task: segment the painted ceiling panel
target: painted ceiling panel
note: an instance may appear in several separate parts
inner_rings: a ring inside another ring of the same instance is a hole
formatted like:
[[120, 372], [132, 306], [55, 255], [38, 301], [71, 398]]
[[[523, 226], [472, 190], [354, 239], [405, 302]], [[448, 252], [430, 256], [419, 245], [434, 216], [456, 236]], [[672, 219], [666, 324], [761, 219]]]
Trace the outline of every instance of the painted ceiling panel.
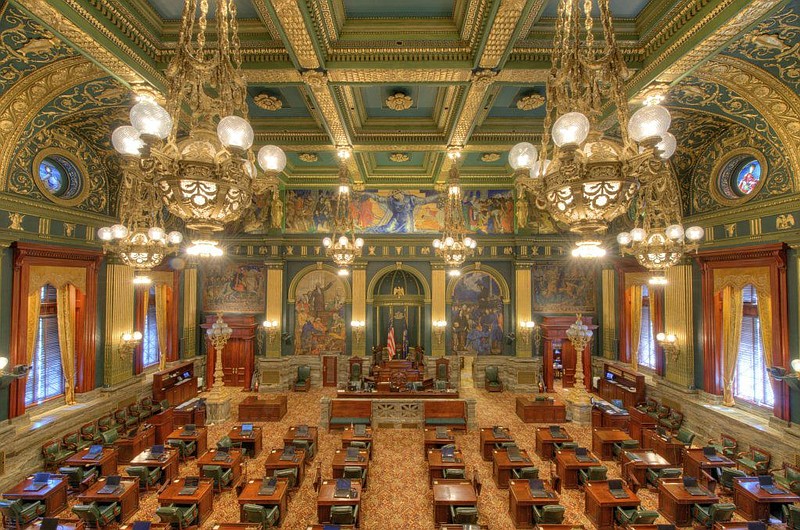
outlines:
[[[262, 117], [276, 117], [280, 118], [299, 117], [311, 117], [304, 97], [299, 87], [295, 86], [268, 87], [250, 85], [248, 89], [248, 104], [250, 116], [255, 118]], [[267, 110], [278, 106], [277, 110]]]
[[403, 2], [392, 2], [384, 0], [343, 0], [346, 17], [351, 18], [393, 18], [426, 17], [449, 17], [453, 16], [454, 0], [407, 0]]
[[[489, 118], [542, 118], [545, 116], [546, 108], [543, 97], [545, 92], [545, 86], [524, 86], [508, 85], [503, 87], [495, 97], [491, 108], [488, 114]], [[531, 106], [540, 105], [530, 110], [524, 110], [526, 101], [530, 101]], [[538, 95], [542, 98], [540, 103]], [[518, 106], [522, 105], [522, 109]]]
[[[610, 4], [613, 17], [626, 18], [635, 18], [650, 2], [656, 0], [611, 0]], [[543, 17], [554, 18], [557, 16], [557, 8], [560, 0], [548, 0], [542, 15]], [[596, 0], [594, 1], [592, 12], [593, 16], [599, 17], [599, 11]], [[582, 11], [582, 3], [580, 1]]]
[[[417, 86], [403, 87], [387, 85], [383, 86], [374, 86], [358, 87], [364, 106], [367, 118], [392, 118], [396, 119], [411, 118], [428, 118], [432, 117], [438, 89], [432, 86]], [[386, 99], [401, 91], [412, 98], [413, 102], [410, 108], [399, 111], [387, 107]]]
[[[159, 15], [163, 20], [180, 20], [184, 7], [184, 1], [180, 0], [146, 0]], [[253, 4], [253, 0], [236, 0], [236, 5], [238, 14], [238, 18], [246, 19], [251, 18], [258, 18], [258, 14]], [[214, 14], [216, 11], [217, 4], [216, 0], [209, 0], [209, 12], [210, 18], [214, 18]]]

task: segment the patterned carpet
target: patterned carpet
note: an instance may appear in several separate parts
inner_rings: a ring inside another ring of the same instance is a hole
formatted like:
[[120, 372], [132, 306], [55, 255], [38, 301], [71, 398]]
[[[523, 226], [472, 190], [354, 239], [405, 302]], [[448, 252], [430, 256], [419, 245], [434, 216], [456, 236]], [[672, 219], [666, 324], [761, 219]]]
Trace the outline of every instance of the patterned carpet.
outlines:
[[[427, 479], [427, 469], [423, 454], [423, 435], [421, 429], [376, 429], [374, 436], [374, 456], [370, 464], [368, 489], [363, 495], [361, 510], [361, 528], [365, 530], [433, 530], [433, 502]], [[514, 414], [516, 393], [490, 393], [471, 387], [471, 381], [464, 377], [461, 396], [477, 398], [478, 426], [502, 425], [510, 428], [517, 444], [531, 455], [543, 479], [551, 476], [550, 465], [535, 454], [535, 424], [525, 424]], [[491, 463], [482, 460], [479, 449], [479, 435], [477, 431], [456, 435], [456, 444], [463, 451], [469, 477], [473, 468], [477, 468], [483, 486], [479, 501], [480, 523], [489, 525], [490, 530], [509, 530], [514, 528], [509, 513], [508, 490], [498, 489], [493, 481]], [[258, 458], [246, 461], [248, 478], [262, 477], [264, 460], [269, 449], [281, 447], [283, 435], [289, 426], [300, 424], [316, 425], [319, 420], [320, 397], [334, 395], [336, 390], [316, 388], [307, 393], [289, 392], [288, 397], [288, 412], [281, 422], [264, 423], [264, 450]], [[341, 434], [320, 429], [318, 455], [307, 471], [305, 479], [298, 491], [291, 495], [282, 528], [288, 530], [303, 530], [310, 524], [316, 523], [316, 498], [312, 484], [317, 463], [321, 461], [323, 477], [330, 477], [333, 452], [340, 447]], [[215, 494], [213, 515], [203, 525], [202, 530], [210, 530], [214, 524], [222, 522], [238, 522], [238, 503], [232, 491]], [[563, 490], [560, 503], [567, 508], [565, 523], [593, 526], [585, 516], [583, 494], [577, 490]], [[134, 520], [156, 520], [157, 493], [151, 492], [142, 495], [140, 509]], [[591, 429], [567, 423], [566, 428], [582, 446], [591, 447]], [[226, 434], [234, 421], [209, 427], [209, 447]], [[639, 493], [644, 508], [657, 509], [657, 494], [641, 489]], [[181, 464], [180, 475], [196, 475], [198, 471], [194, 460]], [[230, 388], [233, 412], [237, 410], [237, 404], [248, 394]], [[603, 462], [609, 469], [609, 478], [620, 477], [620, 467], [613, 462]], [[668, 522], [662, 518], [659, 523]]]

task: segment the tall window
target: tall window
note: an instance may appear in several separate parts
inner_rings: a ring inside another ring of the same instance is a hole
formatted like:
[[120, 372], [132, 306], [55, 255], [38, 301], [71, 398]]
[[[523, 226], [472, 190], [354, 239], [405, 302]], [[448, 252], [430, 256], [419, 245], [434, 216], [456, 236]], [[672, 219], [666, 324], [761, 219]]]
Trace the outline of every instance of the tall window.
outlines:
[[651, 307], [648, 286], [642, 286], [642, 308], [638, 355], [638, 363], [643, 366], [653, 369], [657, 368], [656, 367], [655, 345], [654, 341], [653, 324], [650, 311]]
[[159, 351], [158, 334], [156, 320], [155, 293], [155, 289], [151, 288], [148, 298], [148, 305], [145, 320], [142, 343], [143, 367], [147, 368], [159, 362]]
[[766, 369], [761, 339], [760, 322], [758, 312], [758, 301], [756, 291], [752, 284], [744, 287], [743, 294], [744, 307], [742, 318], [742, 328], [736, 369], [734, 377], [733, 392], [735, 397], [758, 405], [771, 408], [774, 403], [773, 390]]
[[58, 327], [56, 305], [56, 288], [46, 284], [40, 291], [40, 313], [32, 362], [32, 368], [28, 374], [26, 385], [25, 406], [31, 406], [60, 395], [64, 394], [64, 379], [58, 333]]

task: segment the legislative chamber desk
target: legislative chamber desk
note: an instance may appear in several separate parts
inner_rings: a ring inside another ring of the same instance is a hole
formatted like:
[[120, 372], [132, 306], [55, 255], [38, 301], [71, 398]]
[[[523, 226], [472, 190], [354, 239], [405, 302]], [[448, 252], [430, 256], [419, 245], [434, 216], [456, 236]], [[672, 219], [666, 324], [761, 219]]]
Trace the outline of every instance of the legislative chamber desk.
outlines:
[[492, 453], [493, 455], [493, 477], [497, 486], [502, 489], [508, 488], [512, 468], [515, 469], [532, 466], [532, 460], [525, 449], [520, 449], [519, 452], [522, 460], [517, 462], [513, 462], [509, 459], [507, 450], [501, 449], [494, 449]]
[[516, 414], [524, 423], [562, 423], [566, 421], [566, 408], [564, 403], [554, 398], [549, 398], [546, 400], [533, 400], [523, 396], [516, 397]]
[[672, 464], [663, 457], [652, 450], [638, 449], [623, 451], [621, 458], [621, 474], [622, 478], [630, 482], [633, 477], [641, 488], [646, 486], [646, 473], [648, 469], [658, 470], [672, 467]]
[[493, 457], [493, 452], [495, 448], [495, 444], [502, 443], [508, 443], [514, 441], [508, 429], [500, 427], [504, 435], [505, 436], [496, 436], [500, 433], [495, 433], [493, 428], [480, 428], [480, 451], [484, 461], [491, 461]]
[[[63, 518], [59, 518], [55, 530], [85, 530], [85, 525], [83, 521], [79, 519]], [[44, 518], [38, 518], [31, 523], [27, 528], [29, 530], [40, 530]]]
[[297, 468], [297, 481], [294, 489], [299, 488], [305, 476], [305, 450], [299, 448], [295, 450], [295, 457], [291, 460], [280, 460], [284, 449], [274, 449], [270, 451], [265, 462], [265, 469], [266, 477], [272, 477], [275, 470], [282, 469]]
[[187, 424], [194, 424], [198, 427], [205, 426], [206, 411], [205, 400], [194, 399], [173, 408], [173, 427], [180, 427]]
[[[318, 524], [308, 525], [305, 530], [326, 530], [330, 525]], [[338, 525], [335, 527], [339, 530], [355, 530], [356, 527], [352, 525]], [[459, 526], [458, 530], [462, 530], [461, 524], [457, 526]], [[263, 530], [260, 525], [257, 530]]]
[[521, 480], [513, 479], [509, 481], [509, 512], [516, 528], [532, 528], [532, 506], [556, 505], [559, 504], [559, 497], [553, 490], [549, 481], [543, 480], [543, 487], [548, 496], [544, 497], [536, 497], [532, 496], [530, 486], [528, 480]]
[[628, 413], [630, 417], [629, 430], [631, 438], [643, 443], [643, 436], [646, 430], [653, 429], [657, 426], [657, 420], [648, 415], [644, 412], [635, 408], [629, 408]]
[[555, 454], [555, 444], [558, 443], [572, 442], [573, 438], [569, 434], [564, 428], [559, 427], [560, 436], [554, 437], [548, 427], [538, 427], [536, 430], [535, 452], [544, 460], [549, 460], [553, 458]]
[[280, 421], [285, 415], [287, 411], [287, 399], [286, 395], [279, 394], [263, 398], [252, 395], [244, 399], [238, 406], [238, 420], [241, 422], [249, 422], [260, 421], [265, 422]]
[[[236, 523], [229, 522], [225, 523], [217, 523], [211, 526], [211, 530], [263, 530], [263, 526], [259, 523]], [[152, 527], [151, 530], [155, 530]], [[168, 528], [163, 530], [169, 530]]]
[[446, 524], [450, 522], [450, 506], [477, 506], [478, 500], [476, 492], [472, 482], [467, 480], [437, 479], [432, 483], [434, 510], [434, 523], [437, 527], [441, 524]]
[[[626, 431], [630, 431], [630, 414], [626, 411], [615, 407], [609, 404], [598, 405], [596, 402], [592, 409], [591, 420], [592, 428], [614, 428]], [[632, 436], [632, 438], [637, 439], [641, 444], [641, 440]]]
[[405, 390], [395, 391], [387, 390], [357, 391], [352, 391], [338, 390], [336, 396], [337, 398], [360, 399], [455, 399], [459, 398], [459, 394], [458, 390], [438, 391], [428, 389], [426, 390]]
[[130, 464], [136, 466], [144, 466], [151, 470], [157, 467], [162, 469], [161, 483], [167, 483], [177, 478], [179, 470], [179, 453], [177, 449], [172, 449], [167, 445], [163, 454], [163, 458], [153, 458], [149, 449], [142, 452], [131, 460]]
[[180, 492], [185, 484], [185, 478], [180, 478], [165, 486], [158, 496], [159, 506], [168, 506], [172, 504], [180, 506], [187, 506], [193, 504], [197, 504], [198, 512], [197, 520], [192, 522], [189, 526], [200, 526], [211, 514], [213, 510], [213, 482], [211, 479], [201, 478], [199, 482], [198, 487], [194, 494], [188, 495], [181, 495]]
[[[319, 450], [318, 435], [318, 427], [314, 426], [307, 426], [307, 434], [303, 435], [300, 435], [296, 427], [293, 426], [288, 429], [283, 438], [284, 446], [292, 444], [294, 440], [303, 440], [312, 444]], [[309, 454], [307, 457], [307, 461], [312, 461], [315, 455]]]
[[33, 483], [33, 477], [26, 478], [11, 489], [3, 494], [3, 498], [10, 500], [14, 500], [19, 499], [26, 502], [40, 501], [45, 507], [44, 517], [53, 517], [67, 507], [67, 476], [51, 474], [47, 485], [36, 491], [25, 491], [26, 487]]
[[677, 467], [682, 467], [684, 444], [675, 437], [668, 433], [668, 438], [665, 439], [658, 435], [657, 431], [652, 429], [646, 429], [643, 435], [642, 447], [645, 449], [652, 449], [669, 461], [669, 462]]
[[204, 427], [197, 427], [193, 434], [184, 434], [183, 429], [176, 429], [168, 436], [167, 440], [181, 440], [187, 443], [192, 441], [196, 442], [196, 449], [194, 455], [196, 457], [201, 455], [207, 451], [208, 445], [208, 430]]
[[630, 439], [629, 433], [613, 428], [594, 428], [592, 431], [592, 451], [603, 460], [614, 460], [613, 449], [613, 445]]
[[252, 433], [249, 435], [243, 435], [241, 431], [241, 426], [238, 425], [231, 428], [227, 435], [231, 440], [232, 443], [240, 445], [247, 453], [249, 457], [254, 458], [258, 456], [263, 449], [263, 434], [262, 427], [258, 426], [253, 426]]
[[464, 475], [466, 478], [466, 466], [462, 452], [458, 448], [454, 452], [454, 461], [449, 462], [443, 461], [441, 449], [432, 449], [428, 451], [427, 460], [428, 465], [429, 485], [432, 485], [434, 480], [444, 479], [443, 469], [460, 469], [464, 470]]
[[604, 377], [601, 377], [598, 384], [598, 393], [605, 400], [609, 401], [613, 399], [618, 399], [622, 401], [625, 408], [629, 410], [633, 408], [640, 403], [645, 401], [645, 393], [646, 389], [644, 375], [628, 368], [605, 362], [603, 371]]
[[139, 477], [121, 477], [120, 485], [116, 492], [110, 493], [100, 493], [100, 489], [105, 485], [105, 477], [102, 477], [95, 483], [77, 497], [79, 504], [89, 504], [94, 502], [103, 504], [118, 503], [120, 507], [120, 513], [116, 518], [117, 523], [122, 523], [128, 520], [139, 508]]
[[[337, 505], [340, 506], [360, 506], [361, 500], [361, 483], [357, 480], [351, 480], [351, 489], [356, 493], [349, 498], [339, 498], [334, 496], [336, 488], [336, 480], [323, 480], [319, 487], [317, 503], [317, 514], [319, 523], [329, 523], [331, 506]], [[361, 518], [362, 510], [359, 508], [355, 526], [358, 527]]]
[[[262, 486], [264, 479], [259, 478], [249, 480], [245, 483], [241, 491], [238, 496], [238, 502], [240, 506], [240, 520], [244, 520], [243, 504], [253, 504], [270, 507], [275, 506], [279, 506], [279, 518], [275, 525], [278, 526], [282, 523], [287, 513], [288, 485], [288, 480], [284, 478], [278, 478], [275, 489], [272, 495], [260, 495], [259, 491]], [[261, 530], [260, 524], [258, 529]]]
[[197, 457], [196, 463], [198, 471], [198, 475], [202, 475], [203, 466], [220, 466], [224, 471], [229, 469], [232, 470], [232, 479], [229, 487], [235, 487], [241, 478], [243, 467], [243, 455], [241, 450], [232, 449], [228, 451], [229, 458], [226, 460], [213, 460], [217, 452], [214, 448]]
[[608, 485], [608, 481], [590, 481], [584, 485], [585, 497], [585, 513], [595, 526], [597, 530], [614, 530], [614, 513], [617, 508], [636, 508], [640, 505], [640, 500], [632, 490], [623, 483], [623, 489], [627, 493], [627, 497], [623, 498], [617, 498], [612, 495]]
[[361, 471], [364, 477], [363, 489], [367, 489], [368, 483], [369, 453], [365, 450], [360, 450], [358, 453], [358, 460], [354, 461], [350, 461], [346, 460], [347, 454], [347, 450], [343, 449], [337, 449], [334, 454], [332, 462], [332, 478], [342, 478], [344, 475], [344, 467], [358, 467]]
[[[156, 429], [153, 425], [143, 424], [132, 437], [121, 437], [116, 440], [114, 444], [118, 452], [117, 460], [120, 465], [127, 464], [137, 455], [145, 449], [150, 447], [156, 443]], [[104, 471], [101, 475], [108, 475]]]
[[345, 449], [350, 446], [351, 442], [362, 442], [369, 445], [369, 456], [372, 460], [372, 449], [373, 435], [371, 427], [366, 427], [364, 436], [357, 436], [352, 428], [349, 427], [343, 430], [341, 445], [342, 448]]
[[83, 457], [87, 455], [91, 448], [87, 447], [68, 458], [63, 464], [64, 466], [85, 468], [90, 467], [97, 467], [101, 476], [107, 476], [116, 474], [118, 462], [118, 450], [111, 447], [104, 447], [98, 459], [84, 459]]
[[782, 493], [771, 494], [760, 488], [757, 477], [735, 477], [733, 483], [733, 501], [737, 507], [737, 511], [744, 519], [754, 521], [758, 520], [769, 524], [775, 522], [782, 522], [770, 517], [772, 504], [790, 504], [800, 501], [800, 496], [779, 487]]
[[601, 466], [601, 461], [592, 453], [587, 451], [587, 456], [591, 457], [593, 461], [583, 462], [577, 460], [574, 450], [564, 450], [555, 452], [555, 457], [557, 473], [562, 482], [562, 488], [569, 489], [578, 489], [578, 471], [582, 469], [587, 469], [594, 466]]
[[[701, 479], [702, 473], [704, 471], [708, 472], [714, 469], [725, 467], [736, 467], [736, 462], [720, 454], [716, 455], [722, 460], [713, 462], [708, 460], [703, 451], [703, 448], [685, 448], [683, 455], [683, 465], [684, 475]], [[718, 479], [718, 476], [714, 473], [713, 478]]]
[[155, 427], [155, 444], [165, 444], [167, 437], [174, 429], [174, 424], [173, 407], [169, 407], [169, 408], [147, 418], [147, 423]]
[[442, 438], [437, 437], [437, 429], [435, 428], [428, 427], [424, 429], [424, 455], [427, 460], [428, 456], [428, 451], [432, 449], [440, 449], [442, 446], [454, 443], [454, 437], [453, 432], [450, 428], [445, 429], [446, 436]]
[[694, 504], [705, 506], [720, 502], [719, 498], [707, 490], [705, 495], [695, 496], [686, 491], [684, 487], [682, 478], [675, 479], [662, 479], [659, 481], [658, 494], [658, 511], [667, 519], [678, 527], [692, 526], [692, 520], [691, 509]]

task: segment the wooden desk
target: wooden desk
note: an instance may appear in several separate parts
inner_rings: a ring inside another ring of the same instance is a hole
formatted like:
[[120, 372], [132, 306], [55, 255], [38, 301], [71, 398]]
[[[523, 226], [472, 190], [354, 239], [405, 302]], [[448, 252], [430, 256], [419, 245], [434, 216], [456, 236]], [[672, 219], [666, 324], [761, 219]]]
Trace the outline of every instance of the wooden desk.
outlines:
[[283, 521], [287, 512], [288, 486], [288, 480], [284, 479], [278, 479], [274, 493], [271, 495], [259, 495], [259, 491], [264, 480], [259, 478], [246, 481], [238, 497], [238, 501], [240, 506], [240, 521], [244, 521], [244, 515], [242, 507], [245, 504], [255, 504], [265, 506], [279, 506], [279, 517], [276, 526], [279, 526]]
[[532, 460], [525, 449], [520, 449], [520, 454], [524, 460], [517, 462], [513, 462], [508, 459], [508, 451], [493, 449], [493, 477], [498, 487], [502, 489], [508, 488], [512, 468], [517, 469], [533, 465]]
[[552, 398], [547, 400], [538, 401], [522, 396], [516, 397], [516, 414], [524, 423], [562, 423], [566, 421], [566, 408], [564, 403], [556, 399]]
[[434, 481], [432, 485], [433, 490], [434, 520], [434, 525], [446, 524], [450, 522], [450, 506], [477, 506], [477, 495], [473, 486], [472, 482], [464, 480], [444, 480], [440, 479]]
[[227, 435], [234, 444], [241, 444], [241, 447], [246, 450], [248, 455], [253, 458], [259, 455], [263, 449], [263, 431], [261, 426], [253, 426], [252, 436], [242, 436], [241, 427], [237, 425], [230, 429]]
[[615, 428], [628, 432], [630, 429], [630, 413], [610, 407], [600, 407], [595, 405], [592, 410], [592, 428], [600, 427]]
[[33, 477], [26, 478], [11, 489], [3, 494], [4, 498], [10, 500], [20, 499], [27, 502], [39, 501], [43, 503], [45, 507], [44, 517], [53, 517], [67, 507], [67, 476], [51, 474], [47, 485], [38, 491], [24, 491], [24, 488], [33, 483]]
[[659, 485], [659, 500], [658, 511], [672, 523], [678, 526], [692, 526], [692, 520], [691, 509], [694, 504], [704, 505], [702, 506], [713, 504], [719, 502], [719, 498], [707, 491], [708, 495], [694, 496], [688, 493], [684, 488], [682, 479], [678, 479], [661, 479]]
[[737, 511], [744, 519], [754, 521], [758, 520], [770, 524], [771, 505], [776, 504], [790, 504], [800, 501], [800, 496], [781, 488], [782, 493], [770, 494], [760, 488], [757, 477], [740, 477], [734, 478], [733, 501], [737, 507]]
[[206, 427], [197, 427], [196, 431], [190, 435], [184, 435], [182, 429], [176, 429], [168, 436], [167, 440], [181, 440], [188, 443], [193, 441], [196, 442], [196, 449], [194, 455], [196, 457], [202, 455], [207, 451], [208, 443], [208, 432]]
[[279, 421], [284, 417], [287, 411], [287, 399], [285, 395], [272, 395], [266, 398], [262, 398], [258, 396], [251, 395], [246, 398], [239, 404], [238, 411], [238, 420], [241, 422], [264, 421], [264, 422]]
[[[326, 525], [320, 524], [316, 524], [312, 525], [308, 525], [305, 530], [325, 530]], [[338, 525], [338, 530], [355, 530], [355, 526], [351, 525]], [[459, 530], [461, 530], [461, 525], [459, 525]], [[259, 529], [261, 528], [259, 525]]]
[[236, 523], [228, 522], [226, 523], [220, 523], [214, 524], [211, 528], [211, 530], [263, 530], [263, 526], [259, 523]]
[[553, 458], [555, 453], [555, 449], [554, 444], [558, 443], [571, 442], [574, 440], [565, 429], [561, 427], [560, 431], [565, 437], [557, 438], [553, 437], [548, 427], [540, 427], [536, 429], [536, 442], [535, 451], [543, 460], [549, 460]]
[[174, 429], [173, 406], [163, 411], [148, 418], [147, 422], [155, 427], [155, 443], [160, 444], [164, 444], [168, 436]]
[[197, 520], [192, 523], [199, 526], [210, 516], [213, 510], [213, 480], [201, 478], [197, 489], [193, 495], [180, 495], [180, 491], [184, 486], [185, 478], [180, 478], [175, 480], [166, 486], [158, 496], [158, 501], [160, 506], [167, 506], [171, 504], [182, 506], [197, 504], [198, 512]]
[[532, 496], [528, 480], [521, 480], [511, 479], [509, 482], [509, 512], [516, 528], [533, 528], [532, 509], [533, 506], [540, 506], [558, 504], [559, 498], [550, 485], [549, 481], [543, 481], [544, 489], [551, 496], [545, 497], [534, 497]]
[[226, 461], [216, 461], [213, 459], [216, 453], [216, 449], [211, 449], [198, 458], [196, 462], [198, 470], [198, 474], [202, 476], [202, 469], [204, 465], [220, 466], [223, 470], [232, 469], [232, 480], [229, 487], [234, 487], [241, 479], [243, 467], [243, 454], [241, 450], [230, 450], [229, 453], [230, 458]]
[[265, 472], [267, 477], [272, 477], [275, 470], [280, 469], [297, 468], [297, 483], [295, 488], [298, 488], [302, 483], [305, 472], [305, 451], [302, 449], [295, 449], [295, 456], [293, 460], [279, 460], [284, 449], [273, 449], [269, 453], [265, 462]]
[[644, 441], [643, 435], [646, 429], [654, 429], [657, 424], [657, 420], [651, 417], [645, 413], [635, 408], [628, 408], [630, 419], [629, 427], [631, 438], [638, 440], [642, 445]]
[[642, 487], [646, 487], [646, 473], [648, 469], [658, 470], [671, 467], [673, 465], [660, 455], [651, 450], [636, 449], [622, 452], [621, 471], [622, 478], [630, 482], [632, 478]]
[[[118, 438], [114, 445], [118, 452], [118, 464], [128, 464], [133, 458], [144, 450], [150, 447], [156, 443], [156, 428], [152, 425], [145, 425], [138, 429], [133, 437]], [[101, 474], [106, 475], [106, 473]]]
[[372, 427], [366, 427], [365, 436], [356, 436], [352, 428], [348, 427], [343, 430], [341, 446], [343, 448], [349, 447], [351, 442], [354, 441], [364, 442], [365, 443], [370, 444], [370, 460], [372, 457], [372, 450], [371, 445], [373, 441]]
[[332, 463], [332, 474], [333, 478], [342, 478], [344, 474], [344, 467], [347, 466], [359, 467], [363, 473], [366, 469], [366, 473], [364, 474], [363, 489], [367, 489], [367, 482], [369, 463], [369, 455], [367, 450], [360, 450], [358, 454], [359, 458], [357, 461], [346, 461], [347, 450], [343, 449], [337, 449], [335, 452]]
[[74, 467], [97, 467], [101, 476], [107, 476], [117, 474], [118, 456], [118, 451], [114, 448], [108, 447], [104, 447], [102, 452], [99, 458], [95, 460], [87, 460], [82, 457], [88, 454], [89, 448], [87, 447], [65, 460], [63, 465]]
[[595, 459], [591, 462], [581, 462], [577, 460], [574, 450], [556, 451], [555, 457], [557, 473], [562, 482], [562, 488], [569, 489], [578, 489], [578, 471], [582, 469], [587, 469], [590, 467], [602, 465], [601, 461], [591, 452], [587, 454]]
[[179, 470], [179, 455], [177, 450], [172, 450], [167, 447], [164, 454], [165, 458], [162, 460], [151, 458], [149, 450], [143, 451], [131, 460], [130, 465], [144, 466], [150, 469], [158, 467], [162, 469], [161, 483], [167, 483], [177, 478]]
[[[84, 530], [85, 526], [84, 522], [80, 519], [58, 518], [58, 522], [56, 530]], [[43, 518], [38, 518], [27, 526], [27, 530], [40, 530]]]
[[434, 449], [438, 449], [445, 445], [454, 443], [454, 436], [452, 430], [448, 428], [446, 430], [447, 438], [437, 438], [436, 428], [424, 428], [424, 455], [427, 460], [429, 450]]
[[497, 437], [494, 432], [493, 428], [480, 428], [480, 448], [482, 457], [486, 461], [491, 461], [493, 457], [493, 452], [497, 443], [504, 443], [513, 442], [514, 440], [510, 433], [509, 429], [505, 428], [502, 428], [506, 435], [505, 437]]
[[631, 439], [628, 433], [614, 428], [596, 428], [592, 430], [592, 451], [603, 460], [614, 460], [613, 449], [613, 445], [620, 442]]
[[443, 462], [441, 449], [432, 449], [428, 451], [427, 459], [428, 465], [429, 486], [432, 486], [434, 480], [440, 479], [444, 479], [443, 472], [444, 469], [463, 469], [466, 477], [466, 467], [462, 452], [458, 448], [454, 452], [455, 462]]
[[614, 512], [617, 507], [628, 508], [637, 508], [640, 503], [640, 499], [627, 486], [623, 484], [623, 488], [629, 497], [623, 498], [617, 498], [612, 495], [608, 485], [608, 481], [593, 481], [587, 483], [584, 488], [585, 494], [585, 512], [588, 517], [594, 524], [597, 530], [614, 530]]
[[170, 530], [171, 525], [167, 523], [158, 523], [147, 521], [143, 519], [138, 520], [134, 520], [127, 524], [120, 525], [118, 530], [133, 530], [133, 524], [140, 521], [149, 522], [151, 530]]
[[173, 424], [175, 428], [180, 427], [186, 424], [194, 424], [198, 427], [205, 427], [206, 409], [204, 403], [199, 400], [196, 400], [179, 405], [173, 408]]
[[[348, 498], [338, 498], [334, 497], [336, 480], [323, 480], [318, 493], [317, 506], [317, 510], [318, 522], [323, 523], [330, 523], [330, 509], [332, 505], [351, 506], [360, 506], [361, 498], [361, 486], [360, 481], [351, 481], [351, 487], [355, 492], [355, 496]], [[362, 510], [359, 509], [355, 526], [358, 528], [361, 517]]]
[[[684, 475], [694, 477], [700, 480], [703, 471], [718, 469], [724, 467], [736, 467], [736, 463], [728, 458], [720, 454], [716, 455], [722, 460], [715, 462], [711, 462], [704, 454], [702, 448], [688, 448], [684, 450], [683, 467]], [[718, 475], [714, 474], [712, 476], [718, 480]]]
[[759, 521], [747, 521], [735, 522], [732, 521], [728, 522], [718, 522], [714, 523], [713, 530], [749, 530], [748, 523], [761, 522]]
[[645, 449], [652, 449], [669, 461], [672, 464], [678, 467], [682, 467], [684, 444], [675, 437], [670, 435], [668, 441], [660, 437], [655, 430], [651, 429], [644, 430], [642, 446]]
[[118, 503], [120, 507], [120, 513], [116, 518], [117, 522], [122, 523], [132, 517], [139, 507], [139, 481], [138, 477], [122, 477], [120, 483], [120, 487], [117, 492], [111, 493], [100, 493], [99, 491], [105, 484], [105, 478], [101, 478], [84, 492], [77, 496], [79, 503], [84, 504], [95, 502], [107, 504], [114, 502]]
[[[318, 434], [318, 427], [314, 426], [307, 426], [308, 435], [303, 436], [299, 435], [296, 427], [293, 426], [289, 428], [283, 438], [284, 445], [291, 445], [294, 440], [304, 440], [309, 442], [315, 446], [319, 451]], [[314, 459], [315, 455], [307, 455], [307, 459], [309, 462]]]

